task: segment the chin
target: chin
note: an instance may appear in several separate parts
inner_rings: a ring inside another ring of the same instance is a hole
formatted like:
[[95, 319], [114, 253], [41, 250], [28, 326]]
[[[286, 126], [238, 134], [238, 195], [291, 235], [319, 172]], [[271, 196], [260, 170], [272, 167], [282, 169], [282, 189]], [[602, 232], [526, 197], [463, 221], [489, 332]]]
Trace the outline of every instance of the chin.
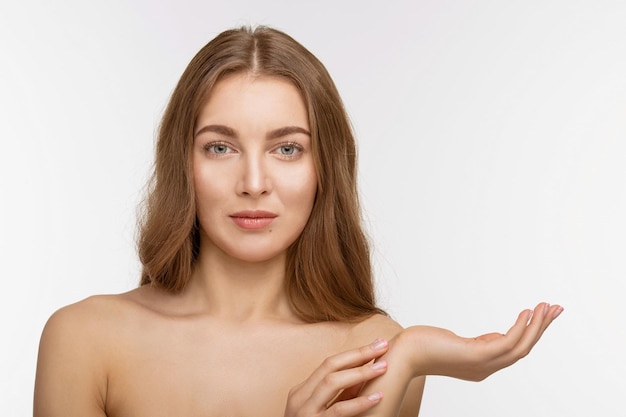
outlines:
[[267, 263], [281, 259], [284, 259], [284, 253], [280, 253], [272, 256], [247, 254], [243, 256], [232, 256], [236, 259], [242, 262], [252, 264], [260, 264]]
[[240, 249], [226, 252], [227, 255], [236, 260], [247, 263], [265, 263], [281, 259], [286, 259], [286, 249], [276, 250], [278, 251], [271, 251], [265, 250], [259, 251], [257, 247], [256, 250], [251, 250], [243, 251]]
[[213, 241], [207, 240], [201, 243], [201, 252], [203, 252], [211, 258], [215, 260], [222, 258], [227, 262], [228, 257], [231, 261], [255, 264], [266, 263], [279, 260], [285, 261], [290, 239], [281, 239], [281, 242], [276, 242], [276, 236], [271, 239], [256, 239], [220, 240]]

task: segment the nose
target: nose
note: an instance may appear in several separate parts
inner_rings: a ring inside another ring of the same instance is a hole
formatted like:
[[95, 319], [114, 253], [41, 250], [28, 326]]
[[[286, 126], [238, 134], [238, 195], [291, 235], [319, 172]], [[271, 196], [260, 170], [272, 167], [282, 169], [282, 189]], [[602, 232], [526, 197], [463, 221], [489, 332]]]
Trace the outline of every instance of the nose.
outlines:
[[242, 170], [237, 186], [237, 192], [239, 195], [248, 196], [256, 198], [271, 192], [272, 187], [266, 160], [263, 156], [257, 156], [250, 154], [243, 158], [242, 159]]

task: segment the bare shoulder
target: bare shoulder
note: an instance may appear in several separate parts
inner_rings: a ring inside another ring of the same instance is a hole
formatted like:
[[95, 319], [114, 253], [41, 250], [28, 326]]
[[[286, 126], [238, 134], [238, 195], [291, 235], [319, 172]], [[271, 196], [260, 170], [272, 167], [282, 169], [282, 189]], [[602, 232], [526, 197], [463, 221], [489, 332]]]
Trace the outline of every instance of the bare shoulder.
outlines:
[[40, 341], [35, 388], [34, 416], [76, 416], [85, 415], [104, 416], [108, 372], [112, 360], [111, 355], [118, 331], [123, 325], [125, 318], [133, 316], [127, 312], [133, 308], [133, 302], [129, 302], [127, 294], [93, 296], [81, 301], [64, 307], [53, 313], [44, 327]]
[[132, 302], [128, 293], [112, 295], [95, 295], [73, 304], [63, 307], [52, 314], [45, 326], [42, 337], [44, 338], [61, 333], [66, 336], [72, 336], [71, 341], [75, 343], [91, 343], [96, 341], [101, 342], [102, 338], [106, 336], [110, 327], [120, 323], [120, 319], [128, 316], [128, 311], [136, 307], [136, 303]]
[[404, 329], [396, 321], [389, 317], [381, 314], [375, 314], [360, 322], [354, 324], [350, 329], [348, 338], [353, 346], [358, 346], [366, 344], [377, 338], [381, 338], [390, 340], [401, 332]]
[[79, 302], [64, 307], [54, 312], [45, 325], [42, 336], [42, 343], [44, 347], [51, 343], [67, 343], [73, 346], [77, 344], [88, 344], [94, 342], [93, 337], [99, 338], [102, 334], [100, 325], [107, 320], [107, 312], [114, 310], [113, 304], [114, 296], [93, 296]]
[[42, 335], [40, 349], [46, 348], [50, 345], [63, 344], [65, 349], [72, 350], [86, 350], [95, 356], [99, 353], [106, 353], [108, 347], [122, 336], [123, 330], [127, 328], [134, 322], [142, 322], [143, 317], [154, 312], [151, 307], [150, 291], [140, 288], [125, 293], [108, 295], [96, 295], [61, 308], [51, 315], [45, 326]]

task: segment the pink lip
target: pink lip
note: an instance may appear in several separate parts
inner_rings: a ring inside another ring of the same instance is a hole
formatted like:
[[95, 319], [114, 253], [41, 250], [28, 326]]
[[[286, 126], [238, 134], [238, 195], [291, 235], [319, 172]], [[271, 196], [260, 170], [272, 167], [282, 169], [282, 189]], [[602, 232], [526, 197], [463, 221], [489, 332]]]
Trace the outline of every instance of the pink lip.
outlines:
[[233, 221], [236, 225], [244, 229], [261, 229], [267, 226], [272, 223], [277, 214], [265, 211], [257, 210], [247, 210], [234, 213], [229, 216]]

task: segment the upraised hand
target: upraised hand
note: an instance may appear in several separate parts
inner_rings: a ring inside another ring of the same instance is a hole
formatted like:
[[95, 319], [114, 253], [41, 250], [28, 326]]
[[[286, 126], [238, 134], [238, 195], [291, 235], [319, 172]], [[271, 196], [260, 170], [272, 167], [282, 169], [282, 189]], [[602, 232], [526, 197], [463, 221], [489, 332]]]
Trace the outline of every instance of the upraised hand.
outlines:
[[426, 326], [416, 326], [407, 328], [393, 340], [392, 350], [399, 350], [407, 365], [411, 366], [414, 376], [429, 375], [440, 375], [473, 381], [480, 381], [497, 371], [513, 364], [528, 354], [550, 324], [564, 309], [560, 306], [541, 303], [533, 310], [526, 310], [520, 313], [515, 323], [506, 334], [491, 333], [472, 338], [461, 337], [448, 330]]

